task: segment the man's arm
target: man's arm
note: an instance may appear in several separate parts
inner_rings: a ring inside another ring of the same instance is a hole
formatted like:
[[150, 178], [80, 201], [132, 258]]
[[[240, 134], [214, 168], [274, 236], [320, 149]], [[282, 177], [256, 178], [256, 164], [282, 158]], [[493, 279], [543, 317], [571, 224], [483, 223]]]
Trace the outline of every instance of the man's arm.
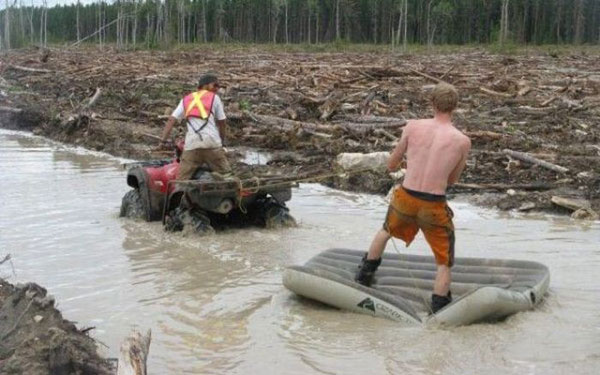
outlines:
[[181, 100], [178, 105], [169, 118], [166, 124], [161, 137], [161, 142], [166, 142], [173, 128], [176, 123], [184, 118], [183, 100]]
[[216, 94], [213, 105], [214, 110], [214, 114], [217, 126], [222, 143], [223, 147], [225, 146], [225, 142], [227, 134], [226, 120], [226, 116], [224, 112], [224, 106], [222, 101], [220, 97]]
[[448, 187], [458, 182], [459, 179], [466, 165], [467, 158], [471, 147], [471, 142], [469, 138], [465, 137], [466, 139], [464, 144], [462, 148], [462, 152], [461, 159], [457, 165], [454, 169], [450, 174], [448, 180]]
[[405, 153], [407, 149], [408, 141], [408, 135], [410, 127], [411, 122], [409, 121], [403, 130], [403, 132], [399, 142], [398, 142], [388, 161], [388, 170], [391, 172], [398, 170], [403, 158]]
[[226, 120], [217, 120], [217, 125], [219, 133], [223, 146], [225, 145], [226, 135]]
[[161, 138], [161, 142], [166, 142], [173, 128], [177, 121], [176, 117], [171, 116], [168, 120], [163, 131]]

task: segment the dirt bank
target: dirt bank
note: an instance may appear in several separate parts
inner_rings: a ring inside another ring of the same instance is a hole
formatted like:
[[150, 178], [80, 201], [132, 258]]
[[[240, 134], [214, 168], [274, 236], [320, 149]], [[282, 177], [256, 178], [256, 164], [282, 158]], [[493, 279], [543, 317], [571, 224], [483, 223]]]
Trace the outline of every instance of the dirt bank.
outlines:
[[54, 306], [54, 298], [48, 295], [45, 289], [34, 283], [14, 286], [0, 278], [0, 374], [56, 375], [93, 374], [113, 374], [114, 371], [109, 363], [98, 355], [95, 341], [88, 336], [86, 329], [80, 330], [71, 322], [63, 318], [61, 314]]
[[[183, 94], [193, 89], [197, 76], [206, 71], [218, 72], [225, 87], [222, 94], [230, 121], [229, 145], [255, 147], [275, 151], [273, 165], [302, 168], [320, 174], [331, 170], [336, 155], [341, 152], [365, 152], [390, 150], [406, 119], [429, 116], [428, 92], [438, 81], [453, 83], [461, 93], [460, 109], [455, 118], [456, 125], [473, 139], [473, 149], [462, 183], [451, 189], [451, 193], [486, 194], [481, 203], [505, 209], [542, 210], [571, 213], [575, 208], [566, 208], [554, 197], [574, 199], [583, 206], [600, 212], [600, 68], [597, 57], [584, 54], [556, 56], [541, 54], [507, 57], [474, 50], [456, 54], [407, 56], [384, 54], [330, 53], [309, 54], [265, 53], [249, 48], [229, 52], [183, 51], [144, 51], [120, 53], [109, 50], [52, 50], [49, 55], [36, 50], [16, 51], [1, 56], [0, 126], [24, 129], [62, 141], [117, 155], [142, 159], [156, 157], [152, 150], [166, 118]], [[394, 183], [387, 174], [373, 172], [342, 179], [329, 179], [326, 184], [350, 190], [384, 193]], [[513, 151], [527, 154], [533, 161], [520, 160]]]

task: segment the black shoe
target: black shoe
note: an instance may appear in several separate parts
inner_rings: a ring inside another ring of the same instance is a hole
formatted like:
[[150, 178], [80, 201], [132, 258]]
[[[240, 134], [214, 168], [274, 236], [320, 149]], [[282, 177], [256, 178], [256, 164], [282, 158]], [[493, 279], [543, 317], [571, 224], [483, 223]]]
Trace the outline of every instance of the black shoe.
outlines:
[[373, 260], [368, 260], [367, 257], [368, 253], [363, 256], [361, 263], [358, 267], [358, 271], [355, 277], [355, 281], [362, 285], [369, 287], [371, 286], [374, 275], [377, 269], [381, 263], [381, 258]]
[[446, 296], [441, 296], [436, 294], [432, 294], [432, 298], [431, 309], [433, 314], [437, 313], [440, 310], [452, 302], [452, 296], [450, 290]]

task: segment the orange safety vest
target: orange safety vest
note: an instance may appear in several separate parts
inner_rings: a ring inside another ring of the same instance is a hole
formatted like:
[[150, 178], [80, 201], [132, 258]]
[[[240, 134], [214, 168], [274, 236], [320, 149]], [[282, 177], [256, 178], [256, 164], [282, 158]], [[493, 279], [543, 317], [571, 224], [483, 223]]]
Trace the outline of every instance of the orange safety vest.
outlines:
[[194, 117], [206, 120], [210, 115], [215, 97], [215, 93], [205, 90], [194, 92], [184, 97], [183, 102], [185, 113], [185, 118]]

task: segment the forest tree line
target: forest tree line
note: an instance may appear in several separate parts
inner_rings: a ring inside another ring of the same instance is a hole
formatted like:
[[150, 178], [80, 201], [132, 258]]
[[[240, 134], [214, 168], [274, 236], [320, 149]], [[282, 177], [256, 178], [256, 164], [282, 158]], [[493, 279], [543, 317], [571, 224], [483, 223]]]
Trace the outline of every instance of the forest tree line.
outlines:
[[45, 46], [49, 43], [68, 43], [74, 45], [82, 43], [114, 43], [121, 48], [143, 48], [162, 47], [180, 43], [233, 42], [258, 43], [323, 43], [337, 41], [380, 44], [454, 44], [489, 43], [546, 44], [600, 44], [600, 0], [119, 0], [111, 2], [100, 1], [90, 4], [78, 3], [48, 7], [46, 0], [40, 5], [34, 5], [31, 0], [4, 0], [3, 8], [0, 12], [0, 48], [7, 49], [33, 45]]

